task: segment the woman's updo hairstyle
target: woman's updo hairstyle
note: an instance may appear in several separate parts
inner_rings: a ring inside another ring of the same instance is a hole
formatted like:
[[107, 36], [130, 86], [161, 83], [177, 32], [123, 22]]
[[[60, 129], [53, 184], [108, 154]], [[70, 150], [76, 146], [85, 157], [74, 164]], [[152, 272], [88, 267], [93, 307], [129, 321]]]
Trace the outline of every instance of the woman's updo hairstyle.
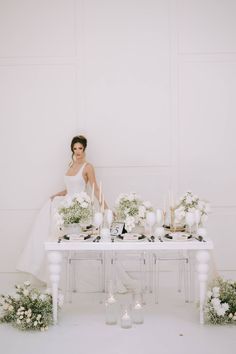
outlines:
[[78, 136], [76, 136], [72, 139], [71, 144], [71, 150], [73, 154], [73, 148], [76, 143], [80, 143], [83, 146], [84, 150], [84, 152], [87, 146], [87, 140], [84, 136], [80, 135]]

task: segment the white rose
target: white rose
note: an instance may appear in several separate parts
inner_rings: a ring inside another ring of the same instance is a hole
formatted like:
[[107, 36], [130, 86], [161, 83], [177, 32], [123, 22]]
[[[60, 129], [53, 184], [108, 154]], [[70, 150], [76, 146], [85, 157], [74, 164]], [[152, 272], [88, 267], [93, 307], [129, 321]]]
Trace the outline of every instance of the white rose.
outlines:
[[28, 280], [24, 282], [25, 287], [26, 286], [30, 286], [31, 285], [30, 280], [29, 282]]
[[33, 301], [37, 299], [38, 295], [37, 294], [33, 294], [32, 293], [31, 298]]
[[215, 309], [218, 316], [224, 316], [226, 311], [225, 310], [225, 309], [221, 307], [218, 307]]
[[38, 323], [37, 321], [34, 321], [33, 325], [36, 327]]
[[220, 306], [220, 302], [219, 298], [213, 298], [211, 301], [212, 304], [215, 309]]
[[229, 310], [229, 306], [228, 303], [222, 303], [222, 306], [225, 311], [228, 311]]
[[45, 294], [41, 294], [39, 297], [40, 300], [45, 301], [46, 301], [47, 297]]
[[84, 202], [81, 203], [81, 207], [83, 208], [87, 208], [88, 207], [88, 203], [84, 201]]
[[231, 319], [233, 318], [233, 314], [231, 313], [227, 316]]
[[26, 323], [30, 323], [31, 321], [30, 317], [29, 319], [28, 317], [26, 320]]
[[28, 296], [29, 294], [29, 292], [26, 288], [23, 292], [24, 297], [25, 296]]

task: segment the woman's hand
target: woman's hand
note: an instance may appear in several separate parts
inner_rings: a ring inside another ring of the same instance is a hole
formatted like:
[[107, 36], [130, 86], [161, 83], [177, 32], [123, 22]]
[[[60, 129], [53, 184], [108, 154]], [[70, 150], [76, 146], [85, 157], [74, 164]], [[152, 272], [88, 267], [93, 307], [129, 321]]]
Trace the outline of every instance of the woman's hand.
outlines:
[[65, 196], [67, 192], [66, 190], [59, 192], [51, 196], [50, 197], [50, 198], [52, 202], [54, 198], [60, 196]]

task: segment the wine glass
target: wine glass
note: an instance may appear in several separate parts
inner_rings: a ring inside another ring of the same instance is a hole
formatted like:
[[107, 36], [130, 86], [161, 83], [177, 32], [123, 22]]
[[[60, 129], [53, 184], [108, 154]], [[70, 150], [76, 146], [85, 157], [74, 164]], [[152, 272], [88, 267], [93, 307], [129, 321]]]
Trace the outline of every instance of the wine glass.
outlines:
[[199, 209], [196, 209], [194, 213], [196, 226], [196, 233], [198, 233], [198, 229], [201, 218], [201, 213]]
[[94, 215], [94, 221], [93, 219], [94, 226], [98, 228], [99, 230], [99, 236], [100, 234], [100, 229], [103, 219], [103, 214], [100, 212], [96, 212]]
[[150, 236], [152, 236], [152, 228], [155, 223], [156, 219], [156, 216], [154, 212], [147, 212], [146, 217], [146, 222], [148, 226], [149, 224], [149, 228]]
[[108, 209], [106, 213], [106, 217], [108, 225], [109, 230], [110, 230], [113, 219], [113, 214], [112, 210]]
[[156, 212], [156, 218], [157, 226], [162, 226], [163, 224], [163, 211], [161, 209], [157, 209]]
[[193, 212], [187, 212], [185, 216], [185, 221], [187, 225], [189, 228], [190, 236], [191, 234], [191, 229], [193, 225], [195, 222], [195, 216]]

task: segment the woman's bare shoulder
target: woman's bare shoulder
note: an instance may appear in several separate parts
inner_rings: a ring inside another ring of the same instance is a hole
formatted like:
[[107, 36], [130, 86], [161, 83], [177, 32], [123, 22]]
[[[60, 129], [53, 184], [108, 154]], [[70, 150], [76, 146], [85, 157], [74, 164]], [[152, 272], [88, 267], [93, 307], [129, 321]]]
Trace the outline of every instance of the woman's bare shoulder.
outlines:
[[87, 162], [85, 167], [86, 171], [89, 171], [87, 172], [94, 170], [94, 168], [92, 164], [88, 162]]

